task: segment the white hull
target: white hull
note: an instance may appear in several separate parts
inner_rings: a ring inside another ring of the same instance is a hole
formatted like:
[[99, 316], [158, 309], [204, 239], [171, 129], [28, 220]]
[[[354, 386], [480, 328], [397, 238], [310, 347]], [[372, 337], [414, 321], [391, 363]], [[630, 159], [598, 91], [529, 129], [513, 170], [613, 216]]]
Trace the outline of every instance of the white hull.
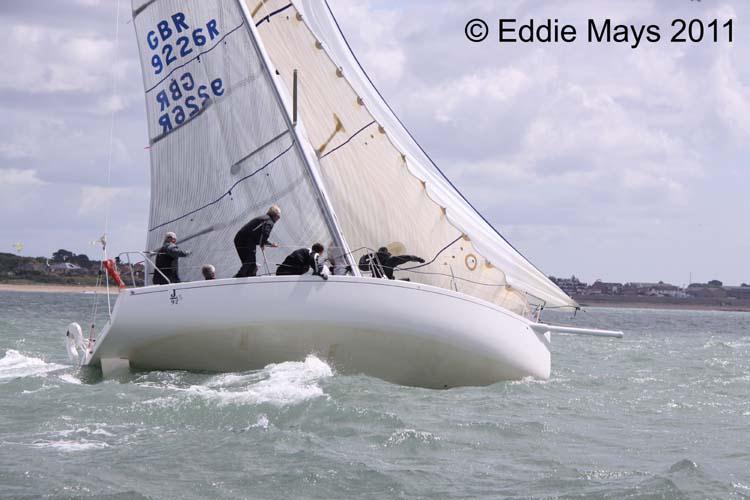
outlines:
[[367, 278], [332, 276], [326, 281], [314, 276], [296, 277], [265, 277], [194, 282], [126, 290], [120, 294], [110, 321], [85, 359], [84, 364], [106, 367], [120, 365], [127, 359], [131, 367], [139, 369], [176, 369], [225, 372], [259, 369], [271, 363], [303, 359], [312, 352], [326, 360], [340, 373], [362, 373], [399, 384], [435, 388], [488, 384], [530, 376], [546, 380], [550, 374], [549, 334], [534, 331], [529, 320], [494, 305], [463, 294], [414, 283]]

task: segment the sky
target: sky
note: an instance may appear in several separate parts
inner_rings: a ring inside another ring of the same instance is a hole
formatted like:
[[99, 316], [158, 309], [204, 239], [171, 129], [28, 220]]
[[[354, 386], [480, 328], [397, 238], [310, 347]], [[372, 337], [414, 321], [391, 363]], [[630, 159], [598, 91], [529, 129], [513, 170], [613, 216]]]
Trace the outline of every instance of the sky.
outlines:
[[[458, 1], [330, 0], [331, 6], [356, 54], [381, 93], [431, 157], [490, 222], [521, 252], [548, 275], [567, 276], [573, 274], [586, 281], [665, 281], [681, 285], [718, 279], [730, 285], [750, 281], [750, 236], [748, 229], [750, 174], [746, 165], [750, 142], [750, 2], [735, 0], [536, 0]], [[143, 248], [148, 220], [150, 169], [142, 80], [128, 0], [110, 0], [7, 0], [0, 3], [0, 28], [7, 38], [0, 73], [0, 252], [15, 252], [13, 244], [23, 243], [22, 255], [48, 256], [60, 247], [97, 258], [101, 252], [94, 242], [107, 230], [112, 253]], [[555, 20], [576, 26], [579, 39], [572, 43], [498, 43], [499, 18], [516, 18], [521, 22]], [[587, 19], [630, 25], [659, 25], [662, 40], [655, 43], [587, 43]], [[674, 18], [733, 21], [734, 42], [671, 43]], [[482, 43], [469, 42], [464, 33], [466, 23], [480, 17], [490, 25], [490, 36]]]

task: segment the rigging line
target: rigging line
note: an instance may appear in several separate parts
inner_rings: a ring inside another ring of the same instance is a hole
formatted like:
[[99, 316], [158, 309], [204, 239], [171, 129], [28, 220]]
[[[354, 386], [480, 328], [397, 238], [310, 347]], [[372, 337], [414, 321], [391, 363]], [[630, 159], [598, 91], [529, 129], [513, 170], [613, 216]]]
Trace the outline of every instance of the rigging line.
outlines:
[[[504, 284], [480, 282], [457, 276], [444, 273], [424, 271], [416, 271], [412, 270], [408, 272], [412, 272], [416, 274], [427, 275], [435, 275], [450, 278], [453, 280], [458, 280], [482, 286], [493, 287], [504, 287], [508, 286]], [[408, 269], [403, 268], [397, 268], [393, 271], [408, 271]]]
[[282, 156], [292, 149], [295, 143], [293, 139], [291, 143], [287, 148], [261, 167], [246, 176], [239, 179], [223, 194], [215, 200], [176, 218], [153, 227], [148, 230], [151, 232], [162, 227], [185, 218], [213, 205], [217, 203], [226, 197], [231, 195], [231, 191], [239, 184], [264, 170]]
[[324, 159], [327, 156], [331, 154], [341, 148], [347, 144], [359, 134], [372, 125], [377, 122], [374, 120], [369, 123], [361, 128], [351, 136], [344, 142], [335, 148], [320, 157], [320, 160]]
[[242, 27], [244, 26], [244, 22], [238, 26], [232, 29], [219, 39], [216, 42], [212, 47], [204, 51], [199, 53], [195, 56], [184, 63], [174, 68], [166, 75], [159, 81], [150, 88], [145, 91], [146, 95], [149, 93], [161, 84], [166, 80], [176, 71], [184, 67], [189, 64], [195, 60], [200, 58], [201, 56], [210, 52], [217, 47], [221, 45], [225, 38]]
[[460, 240], [464, 236], [461, 235], [444, 247], [429, 261], [419, 265], [406, 268], [401, 268], [401, 270], [407, 271], [421, 268], [427, 266], [431, 264], [446, 250], [451, 246]]
[[410, 131], [396, 114], [385, 99], [365, 70], [363, 66], [352, 49], [329, 5], [328, 0], [324, 0], [325, 5], [350, 53], [364, 75], [372, 87], [393, 116], [399, 123], [415, 144], [445, 180], [488, 226], [507, 244], [531, 265], [534, 269], [543, 274], [543, 272], [537, 267], [516, 248], [488, 221], [452, 182], [418, 142]]
[[291, 7], [292, 7], [292, 3], [290, 2], [289, 4], [274, 11], [262, 18], [256, 23], [256, 27], [260, 26], [263, 22], [268, 21], [270, 24], [270, 18], [278, 14]]
[[[112, 102], [113, 106], [110, 118], [110, 125], [108, 147], [107, 174], [106, 179], [106, 188], [108, 191], [111, 187], [111, 175], [113, 159], [113, 147], [116, 116], [116, 108], [114, 105], [117, 98], [118, 84], [118, 75], [116, 71], [113, 71], [112, 80]], [[108, 231], [111, 215], [111, 196], [107, 196], [107, 206], [105, 214], [104, 233], [102, 240], [103, 261], [107, 259], [107, 241]], [[115, 38], [114, 51], [116, 55], [119, 50], [120, 0], [116, 1]], [[105, 275], [107, 287], [107, 297], [108, 311], [111, 318], [112, 309], [109, 291], [109, 284], [108, 275]]]

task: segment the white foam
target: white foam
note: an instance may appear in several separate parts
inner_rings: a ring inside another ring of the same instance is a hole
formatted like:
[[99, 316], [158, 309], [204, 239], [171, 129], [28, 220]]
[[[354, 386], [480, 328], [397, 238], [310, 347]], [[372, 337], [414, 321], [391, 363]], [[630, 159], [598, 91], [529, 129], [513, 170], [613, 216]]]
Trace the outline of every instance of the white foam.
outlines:
[[71, 384], [79, 385], [83, 385], [82, 384], [81, 380], [68, 373], [65, 373], [58, 376], [58, 378], [64, 382]]
[[[215, 401], [220, 405], [237, 404], [260, 404], [267, 403], [277, 406], [283, 406], [296, 404], [326, 395], [317, 382], [333, 375], [332, 369], [324, 362], [310, 354], [303, 362], [287, 362], [269, 365], [259, 372], [243, 374], [222, 374], [213, 377], [203, 384], [184, 387], [169, 383], [160, 387], [187, 393], [194, 396]], [[159, 397], [147, 403], [159, 405], [173, 402], [172, 398]], [[152, 383], [148, 387], [155, 387]]]
[[43, 359], [26, 356], [15, 350], [7, 350], [4, 357], [0, 361], [0, 380], [21, 378], [31, 376], [43, 376], [49, 372], [65, 368], [66, 366], [52, 363], [46, 363]]
[[83, 440], [79, 441], [65, 440], [59, 440], [57, 441], [37, 441], [31, 445], [37, 448], [51, 448], [66, 452], [73, 452], [84, 451], [94, 449], [101, 449], [109, 447], [108, 443], [100, 442], [94, 442]]
[[262, 414], [260, 414], [255, 424], [250, 425], [247, 429], [256, 428], [260, 428], [264, 430], [267, 430], [269, 426], [269, 421], [266, 415]]
[[414, 429], [404, 429], [402, 430], [393, 432], [385, 444], [385, 446], [396, 446], [408, 441], [412, 441], [429, 444], [440, 440], [441, 438], [427, 431], [418, 431]]

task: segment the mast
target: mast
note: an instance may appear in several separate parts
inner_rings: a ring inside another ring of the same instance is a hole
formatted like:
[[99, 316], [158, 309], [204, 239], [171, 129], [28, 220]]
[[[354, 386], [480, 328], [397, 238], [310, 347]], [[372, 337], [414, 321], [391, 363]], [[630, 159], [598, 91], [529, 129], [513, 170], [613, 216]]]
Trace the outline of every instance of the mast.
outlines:
[[337, 219], [331, 203], [326, 194], [322, 183], [312, 166], [312, 159], [308, 151], [303, 146], [295, 124], [293, 124], [285, 101], [282, 97], [281, 90], [271, 71], [269, 59], [260, 41], [258, 33], [246, 3], [242, 0], [236, 0], [244, 19], [253, 45], [262, 63], [264, 75], [270, 83], [277, 101], [283, 110], [282, 114], [294, 141], [294, 147], [299, 154], [306, 169], [312, 180], [320, 207], [330, 228], [332, 228], [334, 237], [338, 240], [337, 244], [341, 249], [347, 263], [355, 276], [359, 276], [360, 272], [354, 260]]

